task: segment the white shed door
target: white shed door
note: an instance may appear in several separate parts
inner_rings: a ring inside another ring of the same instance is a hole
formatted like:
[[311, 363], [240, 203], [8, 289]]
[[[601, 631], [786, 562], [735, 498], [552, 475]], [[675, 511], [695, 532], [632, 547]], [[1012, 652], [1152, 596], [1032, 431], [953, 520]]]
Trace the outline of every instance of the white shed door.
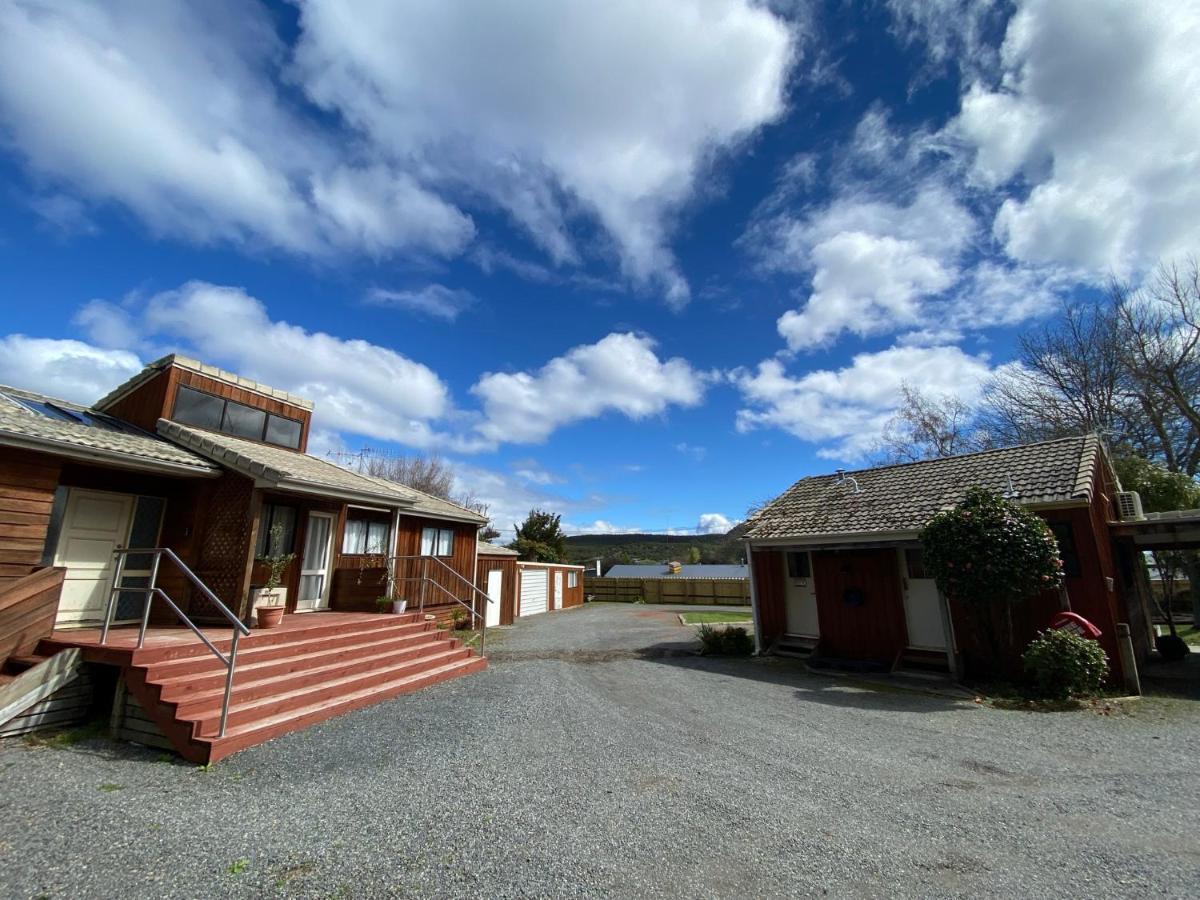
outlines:
[[487, 605], [485, 623], [487, 627], [500, 625], [500, 618], [502, 597], [503, 571], [499, 569], [492, 569], [487, 572], [487, 595], [491, 601]]
[[905, 615], [909, 646], [916, 649], [945, 651], [946, 639], [941, 608], [941, 600], [934, 579], [925, 576], [920, 550], [899, 550], [904, 599]]
[[546, 612], [548, 597], [548, 572], [544, 569], [527, 569], [522, 571], [521, 578], [520, 615], [523, 616]]
[[563, 573], [560, 571], [555, 571], [554, 576], [554, 609], [563, 609]]
[[55, 565], [65, 567], [67, 572], [60, 599], [56, 625], [92, 624], [103, 620], [110, 594], [114, 565], [114, 550], [124, 547], [128, 537], [135, 498], [131, 495], [71, 488], [69, 493], [56, 553]]

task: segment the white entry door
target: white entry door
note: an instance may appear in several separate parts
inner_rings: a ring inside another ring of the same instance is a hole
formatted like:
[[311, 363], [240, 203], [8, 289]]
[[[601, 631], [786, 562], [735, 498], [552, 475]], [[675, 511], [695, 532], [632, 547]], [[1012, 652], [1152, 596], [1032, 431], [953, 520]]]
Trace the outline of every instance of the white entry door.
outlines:
[[524, 616], [547, 612], [548, 583], [547, 570], [543, 569], [523, 569], [520, 575], [520, 615]]
[[487, 604], [485, 623], [488, 627], [499, 625], [502, 599], [503, 571], [498, 569], [492, 569], [487, 572], [487, 596], [493, 601]]
[[554, 576], [554, 590], [553, 609], [562, 609], [563, 587], [563, 573], [560, 571], [555, 571]]
[[330, 573], [332, 557], [332, 540], [335, 518], [331, 513], [311, 512], [308, 516], [301, 567], [299, 587], [296, 605], [297, 612], [322, 609], [328, 606]]
[[820, 633], [818, 614], [810, 555], [805, 551], [789, 551], [784, 553], [784, 574], [786, 609], [786, 634], [817, 639]]
[[56, 550], [55, 565], [67, 569], [58, 610], [57, 625], [94, 625], [102, 622], [111, 591], [114, 568], [114, 551], [124, 547], [129, 533], [135, 498], [131, 495], [71, 488], [69, 492]]
[[941, 600], [934, 579], [925, 577], [921, 553], [918, 549], [899, 550], [899, 560], [904, 591], [904, 605], [909, 648], [946, 651], [946, 637], [941, 608]]

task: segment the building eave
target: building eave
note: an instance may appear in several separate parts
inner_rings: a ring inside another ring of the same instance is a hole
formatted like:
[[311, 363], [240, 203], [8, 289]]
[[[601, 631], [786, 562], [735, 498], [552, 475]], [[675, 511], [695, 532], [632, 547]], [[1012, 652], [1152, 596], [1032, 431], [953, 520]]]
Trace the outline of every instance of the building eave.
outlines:
[[212, 478], [220, 475], [220, 467], [188, 464], [135, 456], [118, 451], [84, 447], [70, 442], [8, 433], [0, 433], [0, 445], [52, 454], [66, 458], [129, 470], [188, 477]]

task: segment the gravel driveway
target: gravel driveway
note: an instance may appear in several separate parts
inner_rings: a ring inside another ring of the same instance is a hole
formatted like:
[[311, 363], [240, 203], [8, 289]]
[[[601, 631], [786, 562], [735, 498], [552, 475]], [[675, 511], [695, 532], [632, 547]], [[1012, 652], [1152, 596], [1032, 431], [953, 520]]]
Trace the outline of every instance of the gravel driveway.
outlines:
[[940, 697], [866, 689], [844, 680], [810, 676], [783, 660], [719, 661], [683, 655], [691, 633], [663, 608], [594, 605], [530, 619], [490, 635], [494, 664], [485, 672], [350, 714], [237, 755], [208, 771], [160, 759], [160, 753], [92, 739], [64, 749], [30, 747], [20, 740], [0, 743], [0, 886], [11, 897], [406, 896], [910, 896], [1195, 896], [1200, 890], [1200, 783], [1194, 774], [1200, 717], [1193, 701], [1151, 699], [1113, 717], [1090, 712], [1042, 714], [1001, 711]]

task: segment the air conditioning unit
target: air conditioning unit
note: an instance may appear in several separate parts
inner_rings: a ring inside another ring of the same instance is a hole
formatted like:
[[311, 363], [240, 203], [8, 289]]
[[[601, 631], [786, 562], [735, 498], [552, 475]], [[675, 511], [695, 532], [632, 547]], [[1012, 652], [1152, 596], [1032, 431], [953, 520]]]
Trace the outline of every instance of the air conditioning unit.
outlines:
[[1139, 521], [1145, 519], [1140, 496], [1136, 491], [1125, 491], [1117, 493], [1117, 504], [1119, 515], [1121, 521]]

